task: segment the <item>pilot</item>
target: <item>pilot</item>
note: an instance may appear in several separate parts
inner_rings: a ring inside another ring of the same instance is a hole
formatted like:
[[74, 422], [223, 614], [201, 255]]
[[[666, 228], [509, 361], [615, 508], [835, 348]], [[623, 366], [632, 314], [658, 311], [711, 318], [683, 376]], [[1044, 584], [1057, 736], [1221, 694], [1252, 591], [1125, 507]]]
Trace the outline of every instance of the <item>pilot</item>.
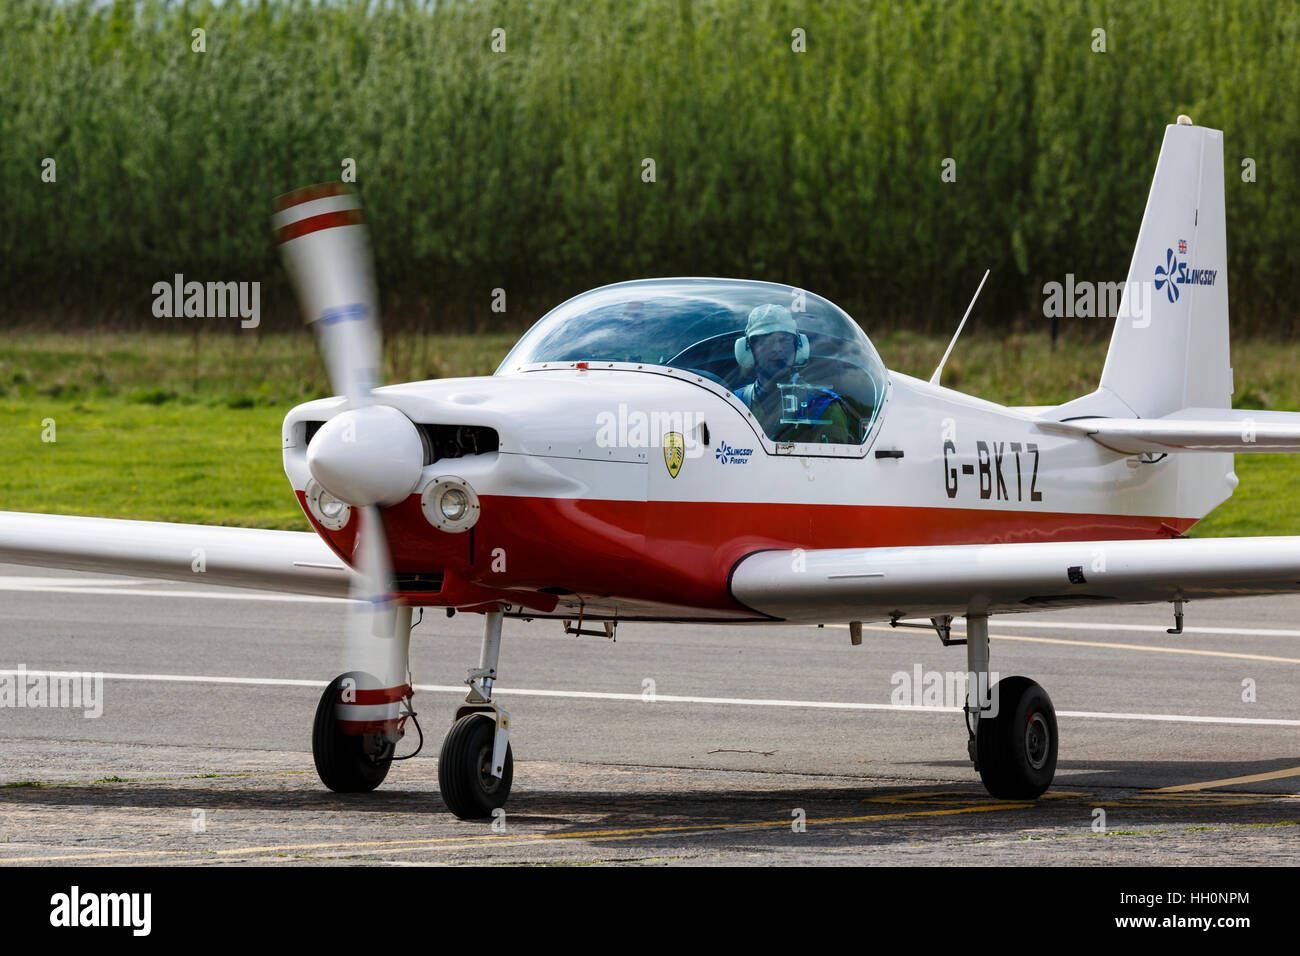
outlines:
[[803, 383], [796, 368], [808, 362], [810, 348], [807, 336], [799, 332], [791, 311], [780, 304], [768, 303], [756, 307], [749, 313], [744, 335], [735, 341], [735, 356], [743, 374], [755, 373], [754, 381], [736, 390], [736, 394], [753, 413], [767, 435], [775, 441], [798, 442], [852, 443], [849, 416], [842, 398], [832, 390]]

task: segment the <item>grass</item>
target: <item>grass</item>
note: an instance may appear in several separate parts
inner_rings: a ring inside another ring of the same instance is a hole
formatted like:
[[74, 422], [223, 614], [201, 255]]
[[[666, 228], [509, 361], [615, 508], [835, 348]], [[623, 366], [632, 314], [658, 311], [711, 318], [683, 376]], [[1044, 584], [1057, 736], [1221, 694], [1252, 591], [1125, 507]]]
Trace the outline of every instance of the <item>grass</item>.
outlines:
[[[289, 407], [327, 394], [324, 371], [309, 334], [255, 337], [193, 336], [153, 334], [85, 335], [10, 335], [0, 351], [0, 509], [79, 514], [180, 522], [307, 530], [307, 525], [283, 475], [279, 427]], [[388, 343], [385, 379], [391, 381], [490, 373], [512, 344], [513, 336], [397, 336]]]
[[[285, 507], [286, 490], [278, 449], [282, 410], [266, 406], [235, 410], [132, 403], [128, 398], [89, 400], [40, 399], [34, 412], [31, 403], [0, 400], [0, 429], [4, 429], [5, 477], [0, 483], [5, 509], [102, 515], [198, 523], [274, 527], [306, 527], [300, 517]], [[41, 442], [42, 422], [53, 420], [56, 442]]]
[[[289, 406], [329, 394], [319, 356], [308, 333], [277, 335], [11, 334], [0, 346], [0, 509], [303, 530], [308, 527], [282, 474], [279, 426]], [[976, 336], [963, 336], [944, 370], [944, 384], [1005, 404], [1055, 404], [1094, 389], [1105, 355], [1106, 341], [1072, 341], [1051, 352], [1043, 335]], [[1233, 497], [1192, 531], [1197, 536], [1300, 534], [1300, 502], [1288, 489], [1300, 486], [1300, 455], [1239, 455], [1235, 467], [1241, 483]], [[388, 337], [384, 376], [390, 382], [490, 373], [513, 344], [514, 335], [397, 335]], [[1238, 406], [1300, 411], [1300, 378], [1295, 375], [1295, 348], [1264, 341], [1243, 341], [1233, 346]], [[927, 378], [947, 344], [942, 338], [895, 331], [875, 336], [875, 344], [889, 367]], [[52, 418], [55, 442], [41, 441]]]

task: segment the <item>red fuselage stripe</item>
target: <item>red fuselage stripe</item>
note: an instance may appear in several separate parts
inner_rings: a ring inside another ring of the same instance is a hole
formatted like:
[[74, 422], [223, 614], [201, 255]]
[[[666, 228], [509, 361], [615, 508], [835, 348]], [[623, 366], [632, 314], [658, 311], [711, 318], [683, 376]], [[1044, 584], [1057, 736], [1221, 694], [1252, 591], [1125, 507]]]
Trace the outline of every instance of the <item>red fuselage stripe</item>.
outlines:
[[[396, 572], [425, 574], [452, 571], [468, 582], [494, 588], [553, 589], [702, 609], [739, 610], [726, 588], [730, 571], [742, 557], [763, 550], [893, 547], [1076, 540], [1148, 539], [1188, 530], [1195, 518], [892, 506], [714, 502], [620, 501], [483, 495], [480, 520], [471, 532], [447, 535], [427, 524], [417, 495], [381, 512]], [[345, 559], [354, 553], [359, 514], [340, 532], [326, 531], [307, 513], [313, 525]]]

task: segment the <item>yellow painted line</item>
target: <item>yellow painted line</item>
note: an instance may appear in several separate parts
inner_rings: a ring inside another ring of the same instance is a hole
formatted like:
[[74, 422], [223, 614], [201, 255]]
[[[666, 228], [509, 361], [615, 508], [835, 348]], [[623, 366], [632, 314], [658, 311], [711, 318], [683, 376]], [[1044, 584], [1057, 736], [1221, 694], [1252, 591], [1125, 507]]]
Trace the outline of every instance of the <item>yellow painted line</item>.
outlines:
[[[965, 793], [950, 791], [920, 791], [897, 794], [891, 794], [863, 797], [861, 803], [877, 803], [889, 805], [910, 805], [930, 803], [952, 803], [956, 804], [977, 803], [988, 800], [987, 794]], [[1036, 798], [1036, 802], [1041, 804], [1051, 800], [1092, 797], [1091, 792], [1049, 791]]]
[[[792, 826], [793, 818], [774, 821], [754, 821], [742, 823], [685, 825], [507, 836], [493, 835], [385, 841], [347, 842], [245, 847], [211, 850], [110, 851], [97, 853], [25, 857], [0, 857], [0, 867], [7, 864], [77, 860], [112, 859], [125, 857], [216, 856], [309, 850], [352, 849], [405, 846], [409, 847], [457, 844], [464, 846], [495, 842], [516, 845], [544, 840], [607, 839], [622, 839], [630, 836], [678, 833], [702, 835], [707, 832]], [[1032, 802], [988, 804], [970, 807], [888, 813], [835, 818], [819, 818], [804, 821], [806, 825], [831, 825], [1029, 808]]]
[[[990, 634], [990, 639], [1101, 648], [1142, 651], [1149, 652], [1216, 657], [1232, 659], [1295, 664], [1300, 664], [1300, 658], [1295, 658], [1209, 650], [1190, 648], [1181, 648], [1106, 642], [1074, 640], [1018, 635]], [[864, 625], [864, 630], [898, 633], [898, 629], [886, 626]], [[964, 632], [954, 632], [954, 636], [965, 637]], [[838, 628], [846, 628], [848, 625], [829, 625]]]
[[1200, 783], [1171, 786], [1142, 792], [1157, 794], [1190, 792], [1220, 787], [1300, 776], [1300, 767], [1232, 778], [1227, 778]]
[[[1137, 800], [1100, 799], [1092, 792], [1051, 790], [1037, 798], [1037, 803], [1044, 804], [1052, 800], [1070, 800], [1090, 806], [1116, 807], [1157, 806], [1164, 808], [1185, 808], [1215, 806], [1237, 806], [1252, 805], [1286, 795], [1282, 794], [1218, 794], [1212, 795], [1192, 794], [1193, 800], [1179, 800], [1161, 791], [1142, 791], [1135, 795]], [[932, 805], [936, 803], [962, 804], [988, 798], [982, 795], [955, 793], [951, 791], [919, 791], [921, 792], [864, 797], [861, 802], [891, 805]]]
[[[1186, 801], [1176, 801], [1163, 794], [1154, 794], [1155, 800], [1141, 800], [1098, 802], [1089, 805], [1101, 807], [1133, 807], [1169, 809], [1198, 809], [1212, 807], [1237, 807], [1254, 806], [1267, 800], [1258, 798], [1236, 799], [1219, 799]], [[1199, 794], [1190, 794], [1190, 796], [1199, 796]]]

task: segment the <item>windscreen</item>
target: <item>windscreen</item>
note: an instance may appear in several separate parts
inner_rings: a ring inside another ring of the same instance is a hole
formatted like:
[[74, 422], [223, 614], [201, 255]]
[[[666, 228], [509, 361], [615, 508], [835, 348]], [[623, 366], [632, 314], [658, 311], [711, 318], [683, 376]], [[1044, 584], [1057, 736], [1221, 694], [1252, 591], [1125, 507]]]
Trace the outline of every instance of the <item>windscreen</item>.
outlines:
[[612, 362], [665, 366], [691, 371], [734, 391], [750, 408], [770, 439], [782, 441], [858, 444], [865, 440], [882, 402], [887, 373], [863, 330], [834, 304], [809, 292], [769, 283], [716, 279], [663, 279], [624, 283], [584, 293], [549, 312], [519, 341], [497, 370], [498, 375], [541, 363]]

